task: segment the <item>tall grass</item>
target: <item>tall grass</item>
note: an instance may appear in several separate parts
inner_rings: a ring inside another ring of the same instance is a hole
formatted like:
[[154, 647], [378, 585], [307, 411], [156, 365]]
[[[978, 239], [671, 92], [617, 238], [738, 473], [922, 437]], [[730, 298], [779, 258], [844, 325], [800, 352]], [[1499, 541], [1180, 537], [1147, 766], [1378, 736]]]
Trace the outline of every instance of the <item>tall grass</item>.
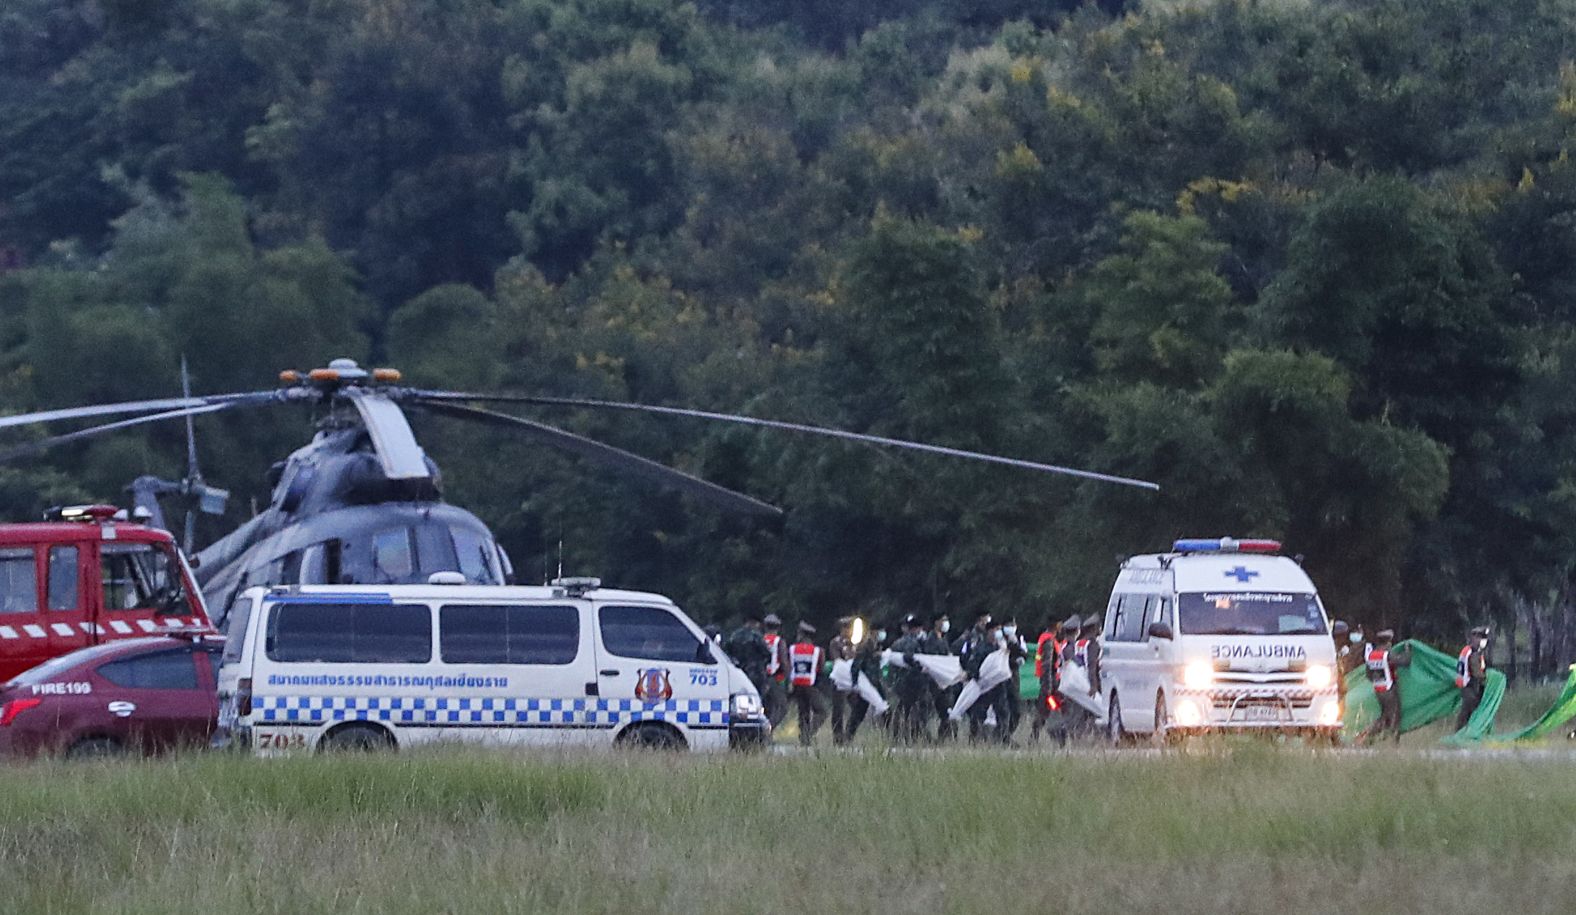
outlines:
[[0, 769], [0, 910], [51, 912], [868, 912], [1174, 912], [1375, 910], [1384, 911], [1569, 911], [1576, 878], [1576, 785], [1565, 762], [1528, 758], [1422, 758], [1405, 752], [1323, 754], [1249, 743], [1171, 754], [829, 754], [799, 757], [531, 756], [458, 749], [377, 757], [252, 760], [213, 755], [129, 764], [36, 763]]

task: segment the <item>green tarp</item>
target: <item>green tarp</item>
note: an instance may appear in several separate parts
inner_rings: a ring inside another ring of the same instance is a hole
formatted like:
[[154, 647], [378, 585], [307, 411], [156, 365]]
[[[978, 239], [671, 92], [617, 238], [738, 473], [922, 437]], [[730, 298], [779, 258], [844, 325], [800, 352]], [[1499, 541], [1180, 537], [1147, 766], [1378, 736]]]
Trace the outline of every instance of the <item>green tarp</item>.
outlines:
[[[1402, 731], [1411, 731], [1441, 719], [1455, 717], [1460, 705], [1460, 692], [1454, 684], [1456, 658], [1419, 642], [1409, 641], [1400, 644], [1412, 649], [1412, 665], [1400, 670], [1398, 677], [1402, 702]], [[1552, 707], [1533, 724], [1518, 731], [1502, 734], [1493, 734], [1493, 724], [1505, 694], [1506, 680], [1500, 671], [1491, 669], [1486, 673], [1484, 699], [1464, 727], [1444, 738], [1445, 744], [1470, 745], [1485, 741], [1497, 743], [1536, 740], [1556, 731], [1576, 717], [1576, 665], [1573, 665], [1564, 689]], [[1347, 693], [1344, 725], [1346, 737], [1350, 740], [1375, 720], [1378, 712], [1377, 701], [1363, 669], [1359, 667], [1346, 676]]]

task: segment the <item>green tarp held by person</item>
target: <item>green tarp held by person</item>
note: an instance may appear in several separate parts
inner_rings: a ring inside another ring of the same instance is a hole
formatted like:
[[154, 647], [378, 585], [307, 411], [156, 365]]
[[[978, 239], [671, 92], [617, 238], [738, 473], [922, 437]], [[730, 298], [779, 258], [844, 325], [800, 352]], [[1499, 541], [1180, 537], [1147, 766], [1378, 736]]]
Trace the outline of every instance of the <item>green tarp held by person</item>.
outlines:
[[[1397, 678], [1401, 701], [1401, 729], [1404, 734], [1458, 713], [1461, 701], [1460, 689], [1455, 686], [1456, 658], [1415, 640], [1408, 640], [1397, 644], [1391, 651], [1399, 653], [1411, 652], [1411, 664], [1397, 670]], [[1349, 742], [1376, 720], [1379, 712], [1378, 703], [1364, 668], [1359, 667], [1348, 673], [1345, 679], [1347, 689], [1344, 719], [1344, 735]], [[1450, 738], [1465, 741], [1481, 740], [1489, 734], [1504, 693], [1505, 680], [1501, 671], [1490, 669], [1485, 679], [1485, 691], [1483, 700], [1465, 727]]]

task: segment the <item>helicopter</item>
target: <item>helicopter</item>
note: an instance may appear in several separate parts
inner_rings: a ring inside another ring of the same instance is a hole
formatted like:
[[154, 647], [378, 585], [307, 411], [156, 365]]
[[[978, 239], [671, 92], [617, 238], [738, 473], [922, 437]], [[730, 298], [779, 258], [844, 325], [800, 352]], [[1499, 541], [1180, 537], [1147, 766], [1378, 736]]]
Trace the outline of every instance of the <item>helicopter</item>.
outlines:
[[[396, 368], [364, 368], [351, 359], [336, 359], [324, 368], [282, 371], [277, 389], [195, 396], [186, 388], [183, 397], [100, 404], [0, 417], [0, 429], [102, 417], [128, 417], [0, 450], [0, 462], [35, 454], [54, 446], [152, 423], [180, 420], [188, 422], [188, 477], [179, 483], [144, 477], [134, 487], [140, 517], [166, 528], [157, 496], [177, 493], [196, 500], [199, 510], [220, 513], [226, 492], [207, 486], [201, 478], [189, 424], [194, 416], [291, 404], [312, 405], [323, 411], [310, 442], [270, 468], [270, 504], [238, 528], [195, 554], [191, 562], [214, 623], [222, 626], [235, 599], [250, 586], [302, 584], [391, 584], [451, 580], [475, 584], [506, 584], [514, 579], [509, 557], [477, 515], [443, 500], [440, 471], [418, 442], [404, 410], [409, 409], [508, 429], [530, 440], [680, 492], [725, 511], [766, 518], [782, 515], [778, 507], [643, 457], [548, 424], [480, 406], [490, 404], [567, 407], [694, 418], [879, 445], [1153, 490], [1156, 483], [1086, 470], [827, 427], [740, 415], [628, 402], [521, 394], [460, 392], [407, 386]], [[186, 545], [190, 552], [192, 514], [188, 513]]]

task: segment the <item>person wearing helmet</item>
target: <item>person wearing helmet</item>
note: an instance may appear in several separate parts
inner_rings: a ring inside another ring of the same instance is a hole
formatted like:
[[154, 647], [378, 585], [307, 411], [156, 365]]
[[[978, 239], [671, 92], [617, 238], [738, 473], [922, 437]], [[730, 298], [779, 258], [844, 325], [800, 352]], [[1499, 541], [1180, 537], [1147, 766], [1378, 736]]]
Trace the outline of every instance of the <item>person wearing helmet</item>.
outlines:
[[763, 638], [771, 654], [766, 664], [767, 687], [762, 696], [764, 710], [773, 727], [777, 727], [786, 716], [788, 708], [787, 686], [788, 662], [788, 640], [781, 634], [782, 620], [777, 614], [766, 614], [764, 621], [765, 631]]
[[1457, 719], [1457, 730], [1463, 728], [1481, 703], [1484, 693], [1484, 683], [1488, 666], [1489, 629], [1485, 626], [1478, 626], [1470, 630], [1466, 644], [1459, 652], [1456, 667], [1455, 684], [1461, 693], [1461, 703]]
[[1389, 732], [1398, 743], [1401, 735], [1401, 709], [1400, 686], [1397, 674], [1398, 669], [1410, 665], [1410, 651], [1393, 650], [1394, 634], [1393, 630], [1385, 629], [1376, 634], [1373, 642], [1366, 646], [1364, 653], [1364, 666], [1380, 707], [1379, 718], [1358, 736], [1357, 743], [1366, 743]]

